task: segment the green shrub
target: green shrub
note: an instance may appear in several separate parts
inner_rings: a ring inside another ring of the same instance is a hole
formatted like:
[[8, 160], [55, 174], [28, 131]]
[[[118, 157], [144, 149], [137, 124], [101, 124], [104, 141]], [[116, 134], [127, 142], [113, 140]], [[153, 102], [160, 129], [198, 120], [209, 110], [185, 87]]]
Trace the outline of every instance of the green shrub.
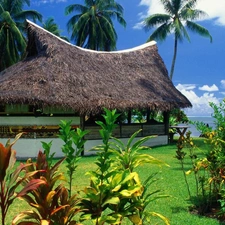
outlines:
[[153, 196], [159, 192], [159, 189], [149, 193], [146, 192], [152, 181], [153, 177], [151, 174], [143, 184], [140, 180], [138, 173], [134, 171], [139, 165], [146, 163], [153, 163], [159, 165], [165, 165], [164, 163], [146, 154], [138, 153], [142, 150], [150, 148], [142, 145], [152, 137], [145, 137], [135, 142], [134, 139], [140, 131], [135, 132], [125, 145], [119, 140], [111, 136], [113, 131], [116, 126], [115, 121], [119, 115], [116, 114], [116, 110], [110, 111], [105, 108], [105, 115], [103, 115], [105, 122], [97, 121], [96, 123], [101, 126], [100, 134], [103, 140], [103, 145], [97, 147], [98, 153], [97, 164], [97, 171], [89, 171], [90, 179], [90, 185], [84, 189], [84, 196], [81, 200], [82, 220], [92, 220], [96, 225], [111, 224], [121, 224], [124, 218], [128, 218], [133, 224], [149, 224], [151, 215], [158, 216], [167, 224], [169, 224], [168, 219], [161, 215], [154, 212], [147, 212], [146, 208], [150, 203], [158, 198], [167, 197], [163, 195]]

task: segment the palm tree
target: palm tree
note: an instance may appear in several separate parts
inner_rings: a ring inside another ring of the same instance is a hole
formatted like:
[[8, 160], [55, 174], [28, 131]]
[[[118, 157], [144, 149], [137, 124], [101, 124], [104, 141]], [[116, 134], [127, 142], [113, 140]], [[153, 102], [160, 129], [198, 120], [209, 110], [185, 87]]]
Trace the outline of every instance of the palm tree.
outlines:
[[172, 81], [173, 76], [176, 59], [177, 53], [177, 47], [178, 41], [182, 41], [185, 37], [190, 43], [190, 38], [188, 33], [186, 27], [190, 30], [202, 36], [210, 38], [210, 42], [212, 42], [212, 37], [207, 29], [200, 25], [192, 21], [202, 17], [203, 16], [207, 16], [205, 12], [194, 8], [197, 4], [197, 0], [160, 0], [165, 10], [169, 14], [156, 14], [152, 15], [145, 19], [144, 24], [144, 29], [148, 30], [155, 26], [159, 26], [157, 28], [151, 35], [147, 41], [156, 40], [164, 41], [169, 34], [174, 33], [175, 38], [174, 39], [174, 52], [171, 69], [170, 74], [170, 78]]
[[25, 19], [31, 19], [34, 21], [38, 20], [41, 21], [42, 17], [37, 11], [31, 10], [23, 10], [23, 7], [25, 4], [29, 6], [30, 2], [29, 0], [0, 0], [0, 71], [1, 71], [19, 61], [24, 55], [26, 49], [25, 28]]
[[42, 24], [43, 26], [43, 28], [55, 35], [69, 42], [69, 39], [67, 37], [63, 36], [61, 36], [61, 30], [59, 30], [58, 25], [54, 22], [54, 18], [50, 17]]
[[115, 50], [116, 48], [117, 34], [114, 28], [112, 19], [116, 18], [121, 25], [125, 27], [126, 23], [123, 17], [123, 7], [119, 4], [112, 0], [84, 0], [85, 5], [75, 4], [69, 5], [65, 10], [66, 16], [74, 12], [78, 12], [69, 20], [67, 24], [68, 32], [72, 32], [71, 36], [71, 40], [75, 40], [74, 41], [76, 45], [95, 50], [104, 50], [108, 51]]

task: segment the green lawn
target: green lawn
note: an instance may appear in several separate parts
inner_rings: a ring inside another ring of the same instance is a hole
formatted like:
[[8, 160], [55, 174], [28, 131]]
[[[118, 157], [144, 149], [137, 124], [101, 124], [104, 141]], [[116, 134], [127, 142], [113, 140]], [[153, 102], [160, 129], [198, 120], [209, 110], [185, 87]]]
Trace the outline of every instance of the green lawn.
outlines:
[[[221, 224], [216, 220], [196, 215], [189, 213], [188, 208], [192, 204], [188, 200], [188, 195], [186, 186], [183, 178], [183, 174], [180, 168], [179, 161], [175, 157], [176, 145], [175, 143], [167, 146], [155, 147], [150, 150], [145, 152], [161, 160], [170, 165], [170, 167], [165, 166], [161, 168], [157, 166], [153, 165], [145, 165], [139, 168], [138, 171], [140, 175], [143, 180], [150, 174], [156, 172], [160, 172], [157, 176], [159, 180], [157, 180], [151, 188], [151, 190], [161, 189], [162, 194], [166, 194], [171, 196], [171, 197], [160, 199], [154, 202], [150, 205], [149, 210], [160, 213], [169, 218], [171, 225], [216, 225]], [[95, 156], [90, 156], [88, 157], [84, 157], [80, 160], [78, 168], [74, 176], [74, 185], [73, 187], [74, 191], [80, 190], [87, 185], [89, 181], [88, 176], [85, 180], [85, 172], [92, 170], [95, 168], [94, 162], [96, 158]], [[7, 220], [9, 225], [11, 223], [11, 219], [19, 212], [27, 209], [26, 203], [18, 199], [10, 208]], [[195, 140], [195, 142], [201, 149], [203, 152], [207, 147], [203, 142], [201, 138]], [[61, 167], [60, 171], [66, 172], [65, 162]], [[187, 163], [185, 165], [187, 170], [191, 168], [191, 164]], [[194, 181], [191, 175], [188, 177], [190, 184]], [[165, 224], [158, 220], [151, 224]], [[194, 185], [191, 185], [192, 190], [194, 193]], [[123, 224], [131, 224], [126, 222]], [[90, 222], [85, 224], [91, 224]]]

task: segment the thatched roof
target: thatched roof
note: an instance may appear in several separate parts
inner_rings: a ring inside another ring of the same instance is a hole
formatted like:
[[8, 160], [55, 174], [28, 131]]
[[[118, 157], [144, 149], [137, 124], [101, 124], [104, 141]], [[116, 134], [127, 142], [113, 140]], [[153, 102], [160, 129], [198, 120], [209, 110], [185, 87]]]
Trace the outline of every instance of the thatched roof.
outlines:
[[130, 50], [111, 52], [100, 52], [84, 49], [70, 44], [55, 36], [38, 26], [28, 21], [27, 29], [28, 31], [28, 40], [27, 55], [26, 59], [14, 65], [0, 73], [0, 105], [5, 104], [26, 104], [48, 106], [57, 106], [75, 110], [81, 114], [86, 114], [99, 112], [104, 107], [111, 109], [127, 110], [133, 108], [147, 108], [167, 111], [173, 108], [180, 108], [191, 107], [189, 100], [177, 90], [169, 79], [167, 70], [158, 52], [157, 47], [155, 42], [151, 42]]

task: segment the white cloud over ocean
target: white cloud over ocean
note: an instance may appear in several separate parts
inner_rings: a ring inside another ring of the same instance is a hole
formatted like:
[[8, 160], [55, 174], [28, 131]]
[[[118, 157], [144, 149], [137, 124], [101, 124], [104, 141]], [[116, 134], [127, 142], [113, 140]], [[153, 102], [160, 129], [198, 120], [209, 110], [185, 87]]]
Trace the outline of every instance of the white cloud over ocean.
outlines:
[[181, 93], [187, 97], [192, 104], [193, 106], [192, 108], [188, 109], [185, 110], [188, 116], [209, 116], [211, 115], [213, 111], [211, 107], [209, 106], [209, 102], [213, 102], [218, 105], [219, 101], [215, 96], [213, 93], [206, 92], [201, 95], [197, 95], [195, 91], [196, 87], [195, 85], [191, 84], [178, 84], [176, 87]]
[[[206, 12], [208, 16], [205, 18], [202, 19], [214, 19], [216, 24], [219, 25], [225, 26], [225, 0], [213, 0], [215, 1], [209, 0], [199, 0], [196, 6], [196, 9], [198, 9], [202, 10]], [[141, 0], [139, 4], [147, 7], [147, 10], [144, 14], [143, 12], [140, 16], [140, 19], [142, 19], [149, 15], [157, 13], [164, 13], [164, 8], [163, 10], [162, 4], [159, 3], [159, 0]]]

